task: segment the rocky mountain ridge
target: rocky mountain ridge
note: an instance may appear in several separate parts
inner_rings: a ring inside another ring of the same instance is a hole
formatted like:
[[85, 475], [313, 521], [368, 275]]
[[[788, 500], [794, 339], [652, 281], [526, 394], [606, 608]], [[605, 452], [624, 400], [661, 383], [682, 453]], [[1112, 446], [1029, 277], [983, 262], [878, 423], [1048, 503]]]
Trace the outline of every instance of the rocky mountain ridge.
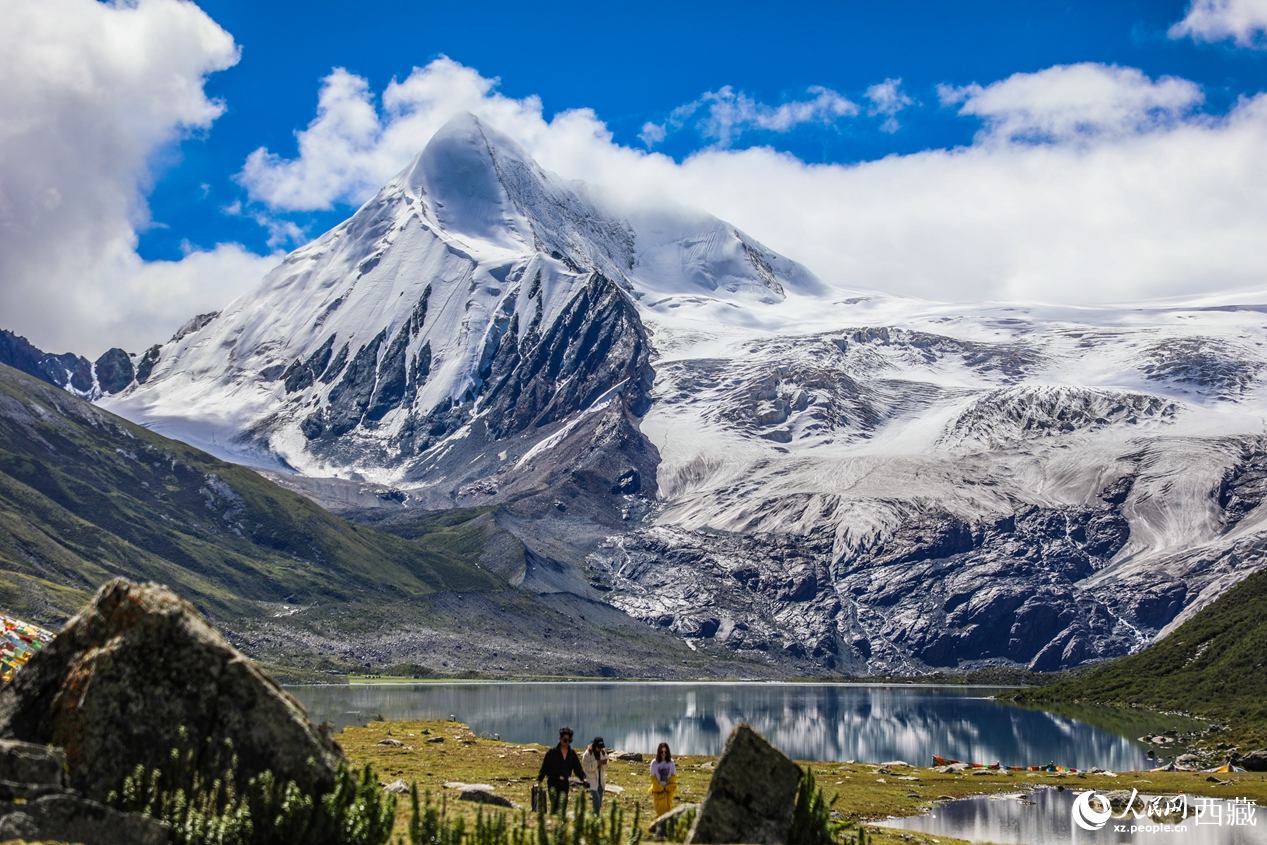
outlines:
[[598, 189], [546, 173], [512, 140], [467, 114], [441, 129], [415, 161], [345, 223], [287, 257], [254, 292], [156, 351], [148, 378], [98, 401], [129, 418], [248, 465], [353, 517], [406, 533], [423, 516], [458, 507], [496, 506], [499, 523], [525, 546], [525, 564], [510, 582], [527, 591], [604, 601], [691, 644], [812, 672], [915, 672], [998, 663], [1051, 670], [1138, 650], [1262, 564], [1267, 536], [1260, 494], [1267, 399], [1262, 305], [1209, 301], [1079, 309], [1018, 304], [967, 307], [837, 289], [717, 218], [681, 209], [624, 208]]

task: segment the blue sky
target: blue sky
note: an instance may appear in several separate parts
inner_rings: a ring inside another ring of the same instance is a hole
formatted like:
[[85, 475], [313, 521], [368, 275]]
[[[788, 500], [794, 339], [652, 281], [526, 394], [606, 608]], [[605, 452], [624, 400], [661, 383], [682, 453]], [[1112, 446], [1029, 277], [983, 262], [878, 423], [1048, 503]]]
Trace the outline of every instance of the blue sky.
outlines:
[[[205, 90], [228, 107], [209, 131], [181, 143], [178, 158], [164, 169], [150, 201], [156, 227], [142, 233], [139, 249], [145, 259], [178, 258], [190, 243], [205, 248], [229, 239], [267, 253], [269, 232], [249, 217], [227, 216], [222, 209], [248, 196], [234, 178], [248, 155], [260, 146], [289, 159], [297, 153], [294, 134], [314, 118], [318, 81], [340, 66], [368, 81], [374, 93], [442, 55], [500, 81], [499, 90], [512, 99], [539, 95], [547, 119], [563, 109], [590, 108], [607, 124], [618, 144], [643, 148], [639, 135], [645, 123], [663, 121], [678, 107], [726, 86], [769, 105], [804, 98], [811, 85], [829, 88], [867, 107], [865, 92], [871, 86], [895, 78], [914, 103], [903, 112], [897, 132], [882, 132], [883, 114], [867, 119], [806, 124], [787, 132], [750, 130], [731, 146], [770, 146], [809, 162], [852, 162], [970, 143], [981, 124], [939, 104], [937, 86], [990, 82], [1056, 65], [1093, 62], [1135, 67], [1152, 77], [1176, 75], [1202, 84], [1210, 111], [1222, 112], [1238, 97], [1267, 89], [1267, 57], [1261, 51], [1168, 38], [1168, 27], [1184, 17], [1185, 2], [855, 2], [787, 4], [776, 11], [766, 3], [644, 3], [634, 8], [618, 4], [552, 3], [533, 13], [517, 3], [445, 4], [382, 2], [359, 4], [353, 13], [344, 2], [268, 3], [210, 0], [199, 5], [234, 37], [243, 52], [237, 66], [209, 76]], [[655, 148], [679, 160], [715, 142], [687, 126]], [[352, 206], [344, 201], [328, 212], [283, 215], [314, 235], [344, 219]]]
[[601, 186], [622, 203], [685, 203], [713, 213], [808, 267], [831, 286], [953, 301], [1042, 301], [1078, 305], [1234, 291], [1267, 298], [1267, 0], [809, 3], [463, 4], [113, 0], [0, 0], [0, 158], [0, 326], [22, 332], [43, 348], [95, 353], [116, 344], [135, 351], [163, 339], [191, 315], [220, 308], [255, 285], [281, 253], [337, 224], [411, 159], [454, 111], [472, 111], [514, 138], [547, 169]]

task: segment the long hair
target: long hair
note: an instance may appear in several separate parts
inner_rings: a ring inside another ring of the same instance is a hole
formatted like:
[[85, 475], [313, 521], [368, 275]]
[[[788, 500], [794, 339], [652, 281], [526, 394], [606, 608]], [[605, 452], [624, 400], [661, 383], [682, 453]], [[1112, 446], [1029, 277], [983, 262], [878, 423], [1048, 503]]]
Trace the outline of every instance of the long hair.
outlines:
[[672, 758], [669, 746], [666, 742], [662, 742], [657, 746], [656, 757], [656, 761], [661, 762], [661, 751], [664, 751], [664, 756], [663, 761], [672, 762]]

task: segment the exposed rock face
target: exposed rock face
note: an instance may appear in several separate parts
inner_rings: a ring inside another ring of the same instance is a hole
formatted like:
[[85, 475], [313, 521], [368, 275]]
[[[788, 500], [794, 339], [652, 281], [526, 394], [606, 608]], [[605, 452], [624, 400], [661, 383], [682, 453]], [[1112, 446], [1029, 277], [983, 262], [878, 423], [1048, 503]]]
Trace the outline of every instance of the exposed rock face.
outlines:
[[802, 773], [799, 767], [745, 723], [734, 728], [728, 739], [688, 838], [687, 843], [752, 843], [756, 845], [784, 845], [788, 840], [797, 791]]
[[135, 370], [130, 358], [122, 349], [114, 348], [102, 354], [93, 365], [99, 386], [104, 394], [114, 394], [128, 387], [135, 378]]
[[80, 396], [92, 399], [105, 395], [117, 393], [130, 385], [134, 379], [134, 369], [130, 356], [123, 349], [113, 348], [104, 353], [94, 362], [73, 353], [54, 354], [44, 352], [31, 344], [27, 339], [6, 330], [0, 330], [0, 362]]
[[1135, 643], [1120, 619], [1128, 614], [1156, 629], [1170, 621], [1183, 605], [1182, 583], [1115, 612], [1081, 582], [1104, 567], [1129, 537], [1127, 526], [1118, 509], [1107, 503], [1097, 507], [1058, 509], [1023, 508], [1013, 515], [986, 522], [967, 522], [945, 513], [912, 514], [885, 542], [843, 557], [835, 554], [831, 540], [779, 535], [722, 535], [657, 528], [640, 530], [603, 546], [590, 559], [595, 580], [612, 589], [611, 601], [634, 616], [687, 637], [721, 640], [731, 650], [773, 652], [813, 660], [828, 668], [864, 672], [867, 666], [888, 665], [898, 670], [956, 667], [962, 663], [999, 659], [1044, 671], [1072, 666], [1092, 658], [1124, 653]]
[[[93, 600], [0, 694], [0, 736], [64, 748], [70, 785], [89, 799], [102, 800], [138, 765], [163, 767], [172, 749], [191, 745], [196, 753], [231, 742], [238, 759], [238, 775], [242, 780], [267, 769], [281, 781], [293, 780], [310, 792], [328, 791], [342, 753], [330, 739], [309, 724], [301, 706], [224, 640], [190, 604], [156, 584], [137, 585], [118, 579], [102, 587]], [[216, 755], [200, 753], [196, 765], [211, 768]], [[187, 742], [178, 734], [182, 726], [189, 733]]]
[[0, 740], [0, 839], [54, 840], [96, 845], [155, 845], [168, 842], [168, 828], [160, 822], [137, 814], [119, 812], [71, 793], [66, 788], [65, 757], [60, 749], [20, 742]]

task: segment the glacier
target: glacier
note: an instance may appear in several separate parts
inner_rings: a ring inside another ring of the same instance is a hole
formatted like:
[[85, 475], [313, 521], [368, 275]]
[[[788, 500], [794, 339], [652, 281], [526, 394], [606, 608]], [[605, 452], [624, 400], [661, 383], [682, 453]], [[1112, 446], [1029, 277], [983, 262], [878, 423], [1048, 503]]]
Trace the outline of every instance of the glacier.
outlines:
[[136, 381], [96, 401], [159, 432], [259, 470], [346, 513], [488, 507], [531, 553], [511, 583], [537, 592], [567, 592], [602, 601], [700, 648], [736, 652], [799, 673], [919, 672], [997, 664], [1056, 670], [1137, 650], [1181, 622], [1264, 561], [1267, 442], [1265, 295], [1080, 308], [1014, 303], [960, 306], [840, 288], [715, 216], [681, 207], [626, 207], [601, 189], [546, 172], [512, 139], [465, 113], [445, 124], [413, 162], [344, 223], [291, 254], [251, 292], [139, 357]]

